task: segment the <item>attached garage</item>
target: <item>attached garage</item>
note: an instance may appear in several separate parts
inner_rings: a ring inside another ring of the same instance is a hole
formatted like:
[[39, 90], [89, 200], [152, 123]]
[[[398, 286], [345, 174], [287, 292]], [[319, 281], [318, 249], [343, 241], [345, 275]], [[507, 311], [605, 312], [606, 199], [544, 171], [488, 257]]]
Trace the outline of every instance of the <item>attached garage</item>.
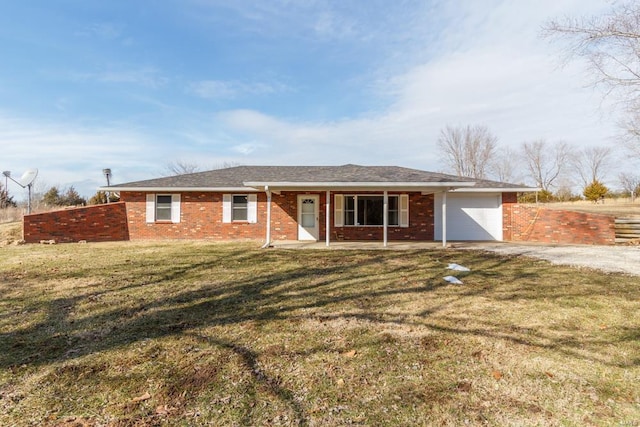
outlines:
[[[462, 193], [448, 192], [446, 199], [446, 222], [447, 226], [446, 235], [446, 240], [473, 241], [503, 241], [503, 226], [502, 197], [501, 193]], [[434, 230], [435, 240], [442, 240], [442, 229], [443, 223], [442, 219], [443, 193], [436, 193], [435, 200]]]

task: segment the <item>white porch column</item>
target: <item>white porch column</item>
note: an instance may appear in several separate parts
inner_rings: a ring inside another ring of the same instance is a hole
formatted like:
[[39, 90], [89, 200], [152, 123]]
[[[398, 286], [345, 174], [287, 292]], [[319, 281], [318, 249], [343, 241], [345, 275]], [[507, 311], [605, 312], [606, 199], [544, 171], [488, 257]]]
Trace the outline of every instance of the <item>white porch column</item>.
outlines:
[[386, 247], [388, 246], [388, 191], [385, 190], [383, 194], [383, 246]]
[[262, 247], [269, 247], [269, 246], [271, 242], [271, 206], [272, 194], [268, 186], [265, 189], [267, 197], [267, 208], [266, 231], [266, 241], [264, 246]]
[[442, 241], [443, 247], [445, 247], [446, 249], [447, 241], [446, 233], [447, 229], [447, 212], [446, 208], [447, 200], [447, 196], [448, 190], [443, 191], [442, 204]]
[[328, 189], [326, 192], [325, 217], [326, 225], [326, 227], [325, 235], [326, 245], [328, 248], [330, 245], [330, 210], [331, 206], [330, 201], [330, 192]]

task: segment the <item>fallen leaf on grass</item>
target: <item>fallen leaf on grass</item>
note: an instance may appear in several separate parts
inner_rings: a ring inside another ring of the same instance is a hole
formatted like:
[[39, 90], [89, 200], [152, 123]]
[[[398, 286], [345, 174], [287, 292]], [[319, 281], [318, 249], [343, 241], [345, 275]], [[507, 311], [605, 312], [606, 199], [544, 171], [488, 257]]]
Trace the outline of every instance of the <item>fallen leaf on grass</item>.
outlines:
[[499, 371], [495, 370], [491, 372], [493, 376], [496, 380], [500, 380], [503, 376], [503, 374]]
[[134, 398], [131, 401], [135, 403], [147, 400], [151, 398], [151, 395], [147, 392], [142, 395]]
[[554, 376], [555, 375], [547, 371], [545, 371], [545, 373], [549, 378], [553, 378]]
[[156, 406], [155, 413], [159, 415], [167, 415], [175, 411], [177, 409], [173, 407], [169, 407], [166, 405], [162, 405], [157, 407]]

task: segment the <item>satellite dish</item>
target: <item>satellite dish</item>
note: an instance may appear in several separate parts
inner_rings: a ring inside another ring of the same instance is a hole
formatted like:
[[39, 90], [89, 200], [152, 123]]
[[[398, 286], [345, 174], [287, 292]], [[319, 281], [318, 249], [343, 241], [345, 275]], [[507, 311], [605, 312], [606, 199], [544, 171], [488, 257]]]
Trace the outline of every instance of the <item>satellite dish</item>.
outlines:
[[33, 182], [36, 178], [38, 173], [38, 169], [32, 168], [34, 169], [28, 169], [21, 177], [18, 181], [19, 185], [23, 186], [21, 187], [26, 187], [33, 183]]

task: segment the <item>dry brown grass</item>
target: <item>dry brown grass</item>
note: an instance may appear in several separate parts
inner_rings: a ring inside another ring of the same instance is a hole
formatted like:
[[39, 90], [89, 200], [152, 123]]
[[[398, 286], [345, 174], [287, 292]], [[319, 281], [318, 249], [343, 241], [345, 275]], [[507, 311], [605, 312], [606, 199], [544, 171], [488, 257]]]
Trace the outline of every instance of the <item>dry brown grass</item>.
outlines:
[[580, 212], [595, 213], [609, 215], [613, 215], [621, 217], [635, 217], [640, 216], [640, 199], [636, 199], [632, 204], [630, 199], [621, 198], [617, 199], [607, 199], [602, 203], [594, 203], [589, 201], [557, 202], [540, 204], [539, 206], [551, 209], [556, 209], [571, 210]]
[[14, 243], [22, 239], [22, 222], [14, 221], [16, 222], [0, 223], [0, 246]]
[[[348, 425], [637, 425], [640, 421], [640, 286], [634, 277], [561, 267], [520, 257], [507, 258], [483, 252], [447, 250], [415, 251], [259, 250], [250, 245], [174, 242], [2, 247], [0, 251], [0, 425]], [[471, 267], [472, 271], [461, 275], [465, 285], [450, 285], [442, 280], [451, 261]]]

